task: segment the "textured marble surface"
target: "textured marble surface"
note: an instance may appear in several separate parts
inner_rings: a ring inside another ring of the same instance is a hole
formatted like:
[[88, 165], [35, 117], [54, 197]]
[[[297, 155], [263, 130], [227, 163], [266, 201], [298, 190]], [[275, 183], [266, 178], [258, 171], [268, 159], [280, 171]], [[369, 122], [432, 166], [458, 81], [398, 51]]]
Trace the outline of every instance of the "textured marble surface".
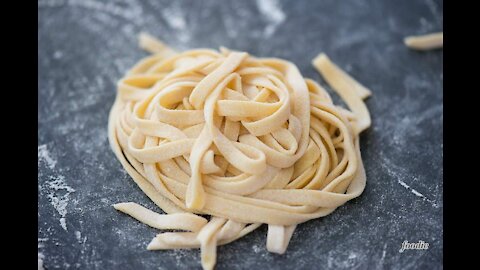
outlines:
[[[267, 253], [265, 248], [266, 228], [262, 227], [240, 240], [219, 248], [217, 269], [442, 269], [443, 251], [443, 55], [442, 50], [423, 52], [410, 51], [403, 44], [403, 36], [443, 30], [443, 3], [439, 1], [387, 1], [383, 0], [313, 1], [125, 1], [42, 1], [38, 1], [38, 101], [38, 201], [38, 253], [46, 269], [200, 269], [199, 250], [147, 251], [146, 246], [157, 231], [114, 210], [111, 205], [118, 202], [133, 201], [158, 211], [124, 171], [109, 147], [107, 137], [107, 116], [115, 96], [115, 83], [129, 67], [147, 54], [137, 47], [136, 34], [146, 30], [177, 49], [224, 46], [262, 56], [282, 57], [296, 63], [304, 76], [312, 78], [327, 86], [309, 63], [321, 51], [373, 91], [373, 96], [366, 101], [373, 119], [373, 126], [361, 136], [361, 148], [367, 175], [367, 186], [362, 196], [349, 202], [328, 216], [299, 225], [284, 256]], [[400, 253], [401, 243], [406, 240], [412, 242], [424, 241], [429, 243], [429, 250], [410, 250]]]

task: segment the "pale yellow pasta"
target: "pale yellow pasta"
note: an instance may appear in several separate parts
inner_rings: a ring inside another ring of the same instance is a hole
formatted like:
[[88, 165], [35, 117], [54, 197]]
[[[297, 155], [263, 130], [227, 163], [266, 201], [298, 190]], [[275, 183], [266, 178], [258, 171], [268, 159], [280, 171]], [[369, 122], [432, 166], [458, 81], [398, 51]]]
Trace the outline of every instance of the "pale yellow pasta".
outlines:
[[[137, 184], [166, 214], [161, 215], [133, 203], [116, 203], [115, 208], [154, 228], [183, 230], [185, 232], [164, 232], [157, 235], [148, 246], [148, 250], [184, 248], [200, 248], [203, 269], [211, 269], [215, 266], [217, 245], [227, 244], [251, 232], [263, 224], [268, 224], [267, 249], [271, 252], [284, 253], [296, 227], [300, 223], [329, 214], [346, 202], [360, 195], [364, 190], [366, 179], [359, 147], [359, 133], [370, 126], [370, 115], [362, 100], [372, 93], [330, 61], [326, 55], [320, 54], [312, 63], [349, 106], [349, 110], [334, 105], [328, 93], [313, 80], [303, 78], [296, 66], [290, 62], [281, 59], [253, 57], [247, 53], [222, 48], [218, 51], [205, 49], [176, 52], [147, 34], [141, 34], [140, 45], [154, 54], [138, 62], [118, 83], [118, 93], [109, 118], [109, 140], [112, 148], [123, 166]], [[197, 214], [212, 216], [209, 221]]]
[[429, 50], [441, 48], [443, 47], [443, 32], [439, 32], [437, 33], [433, 33], [424, 35], [416, 36], [411, 36], [404, 38], [404, 42], [406, 46], [412, 49], [426, 51], [424, 50]]

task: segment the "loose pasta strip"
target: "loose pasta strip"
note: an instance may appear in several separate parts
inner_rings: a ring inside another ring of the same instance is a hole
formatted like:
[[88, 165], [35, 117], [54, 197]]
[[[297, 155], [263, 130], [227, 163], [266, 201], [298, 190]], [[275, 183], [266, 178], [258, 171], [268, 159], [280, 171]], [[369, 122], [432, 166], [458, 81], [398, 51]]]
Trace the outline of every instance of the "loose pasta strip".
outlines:
[[213, 217], [208, 224], [203, 227], [196, 237], [200, 243], [201, 249], [201, 255], [202, 267], [207, 270], [213, 269], [216, 262], [216, 257], [217, 239], [216, 235], [226, 221], [227, 220], [223, 218]]
[[[347, 104], [350, 110], [334, 105], [328, 93], [315, 81], [304, 78], [294, 64], [281, 59], [257, 58], [245, 53], [222, 48], [218, 51], [203, 49], [177, 52], [150, 35], [141, 33], [139, 46], [154, 54], [140, 61], [119, 81], [117, 96], [109, 117], [109, 139], [111, 146], [122, 165], [138, 185], [166, 214], [159, 214], [134, 203], [118, 203], [115, 208], [152, 227], [162, 230], [181, 230], [181, 232], [162, 232], [156, 235], [147, 246], [148, 250], [188, 248], [200, 248], [203, 269], [214, 269], [217, 245], [227, 244], [248, 234], [263, 224], [268, 224], [267, 251], [281, 254], [285, 252], [297, 225], [306, 221], [328, 215], [347, 201], [359, 196], [364, 190], [366, 179], [359, 147], [359, 133], [370, 126], [370, 115], [363, 101], [372, 92], [338, 67], [324, 53], [315, 58], [312, 64]], [[198, 214], [210, 216], [209, 221]]]
[[288, 246], [290, 240], [297, 225], [286, 226], [272, 225], [268, 225], [267, 242], [267, 251], [274, 253], [283, 254], [286, 250]]
[[443, 47], [443, 32], [438, 32], [440, 33], [434, 33], [425, 35], [415, 36], [411, 36], [404, 38], [404, 42], [406, 46], [412, 49], [419, 50], [429, 50], [441, 48]]
[[[200, 242], [197, 237], [199, 233], [187, 232], [165, 232], [157, 235], [151, 241], [147, 247], [148, 250], [182, 249], [200, 248]], [[224, 225], [220, 231], [216, 234], [217, 240], [217, 245], [222, 245], [227, 244], [240, 238], [258, 228], [262, 224], [251, 224], [247, 226], [244, 224], [228, 220]], [[229, 225], [231, 222], [242, 225], [238, 231], [230, 231], [229, 234], [225, 234], [225, 228], [229, 228]]]
[[362, 100], [371, 95], [371, 91], [362, 85], [342, 70], [328, 58], [325, 54], [321, 53], [312, 61], [313, 66], [320, 72], [329, 84], [340, 96], [347, 104], [357, 118], [356, 124], [357, 132], [360, 133], [371, 125], [371, 118], [368, 109]]
[[147, 33], [143, 32], [139, 34], [139, 47], [153, 54], [159, 54], [165, 57], [167, 57], [172, 56], [176, 54], [175, 50], [171, 49], [170, 47], [154, 37]]
[[114, 204], [113, 207], [118, 210], [122, 212], [131, 216], [141, 222], [150, 226], [154, 228], [161, 229], [168, 229], [183, 230], [195, 232], [200, 231], [207, 223], [206, 219], [197, 215], [189, 213], [179, 213], [163, 215], [152, 211], [142, 206], [132, 202], [125, 203]]

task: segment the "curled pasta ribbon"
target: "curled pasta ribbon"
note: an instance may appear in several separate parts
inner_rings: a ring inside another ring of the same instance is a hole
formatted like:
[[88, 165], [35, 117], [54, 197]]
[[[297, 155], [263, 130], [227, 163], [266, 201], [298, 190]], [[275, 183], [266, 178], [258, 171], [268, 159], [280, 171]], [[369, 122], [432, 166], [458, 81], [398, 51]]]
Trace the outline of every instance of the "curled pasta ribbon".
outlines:
[[[334, 105], [328, 93], [315, 81], [304, 78], [293, 63], [279, 59], [254, 57], [246, 53], [222, 48], [218, 51], [206, 49], [177, 52], [147, 34], [140, 34], [140, 46], [154, 54], [138, 62], [118, 83], [118, 93], [109, 117], [109, 139], [111, 146], [122, 165], [138, 185], [166, 214], [161, 215], [134, 203], [116, 203], [115, 208], [152, 227], [163, 230], [174, 229], [182, 232], [161, 232], [147, 245], [149, 250], [184, 248], [200, 248], [203, 269], [212, 269], [216, 261], [216, 247], [240, 238], [264, 224], [268, 224], [267, 250], [280, 254], [284, 253], [296, 227], [300, 223], [327, 215], [346, 202], [360, 195], [364, 190], [366, 179], [359, 147], [359, 133], [371, 125], [370, 115], [363, 101], [371, 92], [339, 68], [324, 54], [320, 54], [312, 63], [348, 106], [349, 110]], [[209, 221], [198, 214], [211, 216]]]

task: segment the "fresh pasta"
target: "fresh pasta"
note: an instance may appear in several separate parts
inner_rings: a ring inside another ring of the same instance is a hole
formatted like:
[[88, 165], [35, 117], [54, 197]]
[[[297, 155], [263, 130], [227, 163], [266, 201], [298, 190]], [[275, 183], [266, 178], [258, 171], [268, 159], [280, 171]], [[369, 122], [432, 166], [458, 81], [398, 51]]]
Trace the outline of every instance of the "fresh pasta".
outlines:
[[426, 51], [424, 50], [429, 50], [441, 48], [443, 47], [443, 32], [437, 32], [439, 33], [434, 33], [418, 36], [411, 36], [404, 38], [404, 42], [406, 46], [412, 49]]
[[294, 64], [285, 60], [273, 58], [261, 58], [222, 47], [219, 51], [208, 49], [199, 49], [177, 52], [150, 35], [141, 33], [140, 46], [153, 54], [138, 62], [118, 83], [117, 96], [109, 116], [109, 141], [114, 152], [124, 168], [142, 190], [166, 214], [158, 214], [132, 202], [115, 204], [115, 208], [152, 227], [163, 230], [181, 230], [173, 232], [163, 232], [155, 236], [148, 246], [149, 250], [188, 248], [200, 248], [203, 269], [213, 269], [216, 261], [216, 247], [233, 241], [251, 232], [263, 224], [268, 224], [266, 247], [269, 251], [281, 254], [285, 252], [296, 226], [303, 222], [330, 214], [338, 207], [362, 193], [367, 182], [359, 147], [359, 134], [371, 125], [370, 114], [363, 101], [371, 92], [335, 65], [324, 53], [313, 59], [312, 64], [346, 103], [350, 110], [334, 105], [327, 91], [313, 80], [304, 78]]

